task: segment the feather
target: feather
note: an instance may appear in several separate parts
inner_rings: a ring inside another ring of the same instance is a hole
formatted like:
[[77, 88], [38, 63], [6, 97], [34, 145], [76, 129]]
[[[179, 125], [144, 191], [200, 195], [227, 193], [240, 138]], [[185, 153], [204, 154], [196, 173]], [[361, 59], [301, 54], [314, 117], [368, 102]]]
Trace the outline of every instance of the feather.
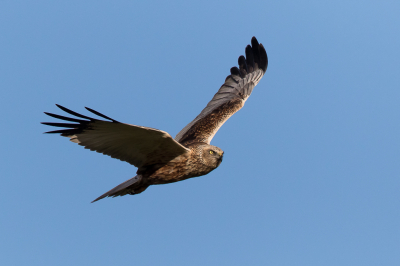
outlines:
[[99, 116], [112, 121], [115, 122], [119, 122], [115, 120], [96, 111], [90, 108], [86, 107], [85, 107], [87, 110]]
[[240, 76], [240, 72], [238, 68], [235, 66], [236, 67], [232, 67], [230, 71], [231, 73], [231, 75], [236, 75]]
[[[96, 202], [97, 201], [106, 197], [112, 197], [110, 196], [116, 197], [114, 196], [119, 196], [118, 193], [132, 185], [141, 181], [142, 177], [139, 175], [136, 176], [122, 183], [105, 193], [100, 196], [91, 202], [92, 203]], [[123, 195], [128, 194], [129, 192], [126, 193], [121, 195]]]
[[247, 66], [245, 57], [242, 54], [238, 59], [238, 63], [241, 75], [242, 78], [246, 76], [247, 74]]
[[256, 38], [254, 36], [251, 40], [252, 47], [252, 51], [255, 65], [255, 69], [258, 69], [260, 65], [260, 55], [259, 48], [260, 50], [259, 44]]
[[259, 45], [260, 49], [260, 66], [259, 66], [264, 72], [265, 73], [267, 69], [268, 65], [268, 59], [267, 54], [265, 50], [265, 49], [262, 44]]
[[246, 61], [248, 72], [249, 73], [253, 72], [254, 70], [254, 61], [252, 47], [249, 45], [248, 45], [245, 50], [246, 57]]
[[46, 112], [44, 112], [46, 115], [59, 119], [67, 121], [80, 123], [85, 122], [87, 121], [73, 118], [66, 117], [59, 115]]
[[69, 134], [70, 130], [71, 129], [64, 129], [62, 130], [57, 130], [45, 132], [44, 133], [48, 134], [48, 133], [50, 134], [55, 133], [59, 133], [63, 135], [61, 136], [70, 136], [74, 134]]
[[57, 123], [45, 122], [41, 122], [41, 124], [57, 127], [64, 127], [71, 128], [75, 128], [79, 126], [79, 124], [63, 123]]
[[56, 104], [57, 108], [58, 107], [64, 111], [72, 115], [82, 118], [87, 119], [93, 121], [97, 120], [96, 119], [85, 116], [75, 112], [60, 105]]

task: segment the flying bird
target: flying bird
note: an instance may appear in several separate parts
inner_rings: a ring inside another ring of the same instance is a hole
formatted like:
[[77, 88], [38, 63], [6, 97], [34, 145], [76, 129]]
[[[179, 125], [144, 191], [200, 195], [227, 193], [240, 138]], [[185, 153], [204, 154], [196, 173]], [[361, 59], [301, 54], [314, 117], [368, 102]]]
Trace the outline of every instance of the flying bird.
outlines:
[[245, 52], [246, 58], [242, 55], [238, 59], [239, 67], [232, 67], [224, 83], [208, 104], [195, 119], [186, 126], [173, 138], [167, 132], [152, 128], [122, 123], [85, 106], [85, 108], [92, 113], [107, 120], [101, 120], [80, 114], [57, 104], [60, 109], [76, 117], [72, 118], [45, 112], [48, 116], [73, 123], [65, 123], [41, 122], [46, 125], [65, 128], [60, 130], [50, 131], [45, 133], [57, 133], [86, 148], [129, 163], [138, 168], [136, 176], [124, 182], [97, 198], [93, 202], [108, 197], [139, 194], [152, 185], [172, 183], [194, 177], [205, 175], [215, 169], [221, 164], [224, 153], [221, 149], [209, 144], [220, 127], [236, 112], [241, 109], [248, 98], [265, 73], [268, 65], [267, 54], [262, 44], [261, 45], [254, 36], [251, 40], [251, 45], [247, 45]]

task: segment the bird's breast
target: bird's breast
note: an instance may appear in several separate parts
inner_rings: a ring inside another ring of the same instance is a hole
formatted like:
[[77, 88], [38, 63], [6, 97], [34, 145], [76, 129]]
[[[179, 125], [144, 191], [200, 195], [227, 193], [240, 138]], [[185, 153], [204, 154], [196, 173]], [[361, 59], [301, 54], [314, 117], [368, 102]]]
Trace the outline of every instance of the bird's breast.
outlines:
[[151, 184], [163, 184], [175, 182], [183, 180], [194, 177], [201, 176], [207, 174], [213, 170], [214, 168], [204, 165], [199, 159], [194, 156], [182, 156], [178, 156], [178, 157], [159, 168], [147, 176], [147, 181]]

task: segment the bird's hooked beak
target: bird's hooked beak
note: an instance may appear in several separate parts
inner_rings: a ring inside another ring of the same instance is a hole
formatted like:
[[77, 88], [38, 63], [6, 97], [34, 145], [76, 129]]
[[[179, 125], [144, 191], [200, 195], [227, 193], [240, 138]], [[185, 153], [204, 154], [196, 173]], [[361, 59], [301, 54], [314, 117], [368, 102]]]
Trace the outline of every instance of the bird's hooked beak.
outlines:
[[220, 165], [223, 159], [223, 156], [224, 152], [220, 152], [222, 153], [219, 153], [220, 157], [218, 160], [217, 168], [219, 165]]

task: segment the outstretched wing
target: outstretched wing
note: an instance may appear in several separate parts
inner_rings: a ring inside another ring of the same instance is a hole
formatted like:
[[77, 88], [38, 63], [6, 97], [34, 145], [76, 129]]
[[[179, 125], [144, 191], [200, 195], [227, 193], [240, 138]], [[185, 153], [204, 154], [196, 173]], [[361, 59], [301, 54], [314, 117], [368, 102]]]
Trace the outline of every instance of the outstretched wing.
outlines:
[[74, 123], [59, 123], [43, 122], [42, 124], [58, 127], [68, 128], [66, 129], [51, 131], [45, 133], [61, 133], [61, 136], [69, 137], [71, 141], [77, 143], [86, 148], [112, 157], [129, 163], [139, 168], [140, 167], [153, 164], [165, 163], [180, 155], [190, 151], [172, 138], [167, 132], [151, 128], [121, 123], [98, 112], [86, 107], [87, 110], [110, 121], [104, 121], [82, 115], [61, 106], [57, 105], [60, 109], [70, 114], [83, 119], [71, 118], [45, 112], [49, 116]]
[[238, 58], [239, 69], [236, 67], [231, 68], [231, 74], [226, 78], [225, 82], [209, 103], [196, 118], [178, 133], [174, 140], [185, 145], [196, 142], [204, 142], [209, 144], [217, 131], [233, 114], [242, 108], [245, 102], [266, 71], [268, 64], [268, 60], [266, 52], [262, 44], [258, 43], [257, 39], [254, 36], [251, 41], [251, 46], [249, 45], [245, 48], [246, 59], [243, 55]]

